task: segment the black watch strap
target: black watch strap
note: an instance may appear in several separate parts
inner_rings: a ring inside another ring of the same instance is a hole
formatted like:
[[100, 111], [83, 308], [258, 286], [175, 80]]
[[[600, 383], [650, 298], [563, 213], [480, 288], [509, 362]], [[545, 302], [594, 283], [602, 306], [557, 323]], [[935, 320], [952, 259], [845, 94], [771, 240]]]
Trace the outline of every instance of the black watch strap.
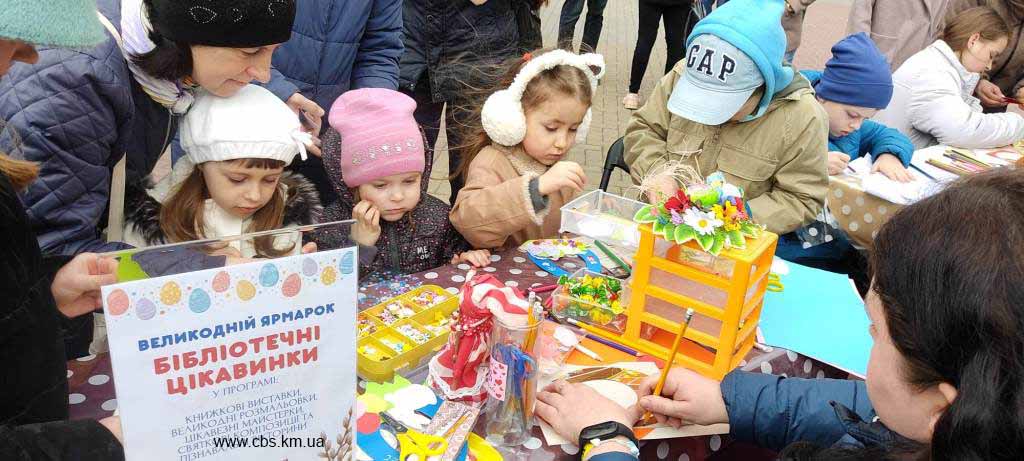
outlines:
[[616, 421], [609, 421], [585, 427], [580, 433], [578, 444], [582, 452], [583, 447], [593, 439], [598, 439], [605, 440], [620, 436], [626, 437], [639, 447], [638, 439], [631, 428]]

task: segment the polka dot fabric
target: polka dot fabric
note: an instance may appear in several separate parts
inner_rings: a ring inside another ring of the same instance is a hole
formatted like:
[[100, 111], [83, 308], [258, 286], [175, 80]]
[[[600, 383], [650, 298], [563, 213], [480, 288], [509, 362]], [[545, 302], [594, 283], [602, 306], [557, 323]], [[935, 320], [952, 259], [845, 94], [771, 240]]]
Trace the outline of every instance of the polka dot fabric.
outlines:
[[[68, 361], [70, 419], [98, 419], [112, 415], [119, 404], [114, 393], [114, 382], [108, 354]], [[674, 460], [700, 461], [719, 453], [731, 454], [738, 446], [726, 435], [655, 441], [642, 443], [640, 460]], [[817, 377], [845, 378], [846, 374], [812, 359], [776, 347], [770, 352], [765, 354], [754, 349], [740, 368], [748, 371], [769, 372], [781, 375], [810, 378]], [[539, 269], [514, 250], [492, 257], [493, 274], [510, 286], [517, 286], [522, 289], [554, 283], [554, 278]], [[533, 435], [527, 446], [517, 448], [505, 459], [516, 459], [545, 461], [578, 459], [578, 448], [572, 445], [545, 446], [540, 428], [535, 425]], [[414, 288], [420, 284], [434, 284], [456, 294], [467, 272], [458, 266], [445, 266], [427, 272], [400, 277], [400, 285]], [[376, 298], [387, 295], [395, 288], [386, 282], [360, 287], [360, 308], [372, 307]], [[738, 458], [725, 457], [729, 459], [774, 459], [769, 456], [765, 457], [747, 456], [752, 450], [739, 446], [743, 455]]]
[[870, 248], [871, 243], [881, 226], [902, 206], [868, 194], [863, 189], [858, 179], [848, 176], [834, 176], [830, 178], [828, 201], [829, 208], [841, 227], [855, 244], [861, 247]]

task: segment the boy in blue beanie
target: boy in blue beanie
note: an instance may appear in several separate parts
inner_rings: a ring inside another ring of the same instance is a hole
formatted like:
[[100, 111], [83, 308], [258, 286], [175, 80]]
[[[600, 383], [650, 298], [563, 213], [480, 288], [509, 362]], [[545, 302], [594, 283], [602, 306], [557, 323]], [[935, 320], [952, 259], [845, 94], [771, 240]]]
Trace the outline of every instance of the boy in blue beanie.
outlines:
[[[645, 105], [633, 114], [624, 137], [624, 159], [630, 167], [633, 180], [638, 184], [669, 161], [682, 163], [706, 176], [716, 171], [722, 172], [728, 182], [742, 188], [753, 218], [777, 234], [786, 235], [812, 222], [823, 208], [827, 191], [827, 115], [816, 99], [809, 82], [784, 62], [786, 39], [780, 22], [784, 8], [784, 0], [732, 0], [715, 10], [695, 26], [687, 41], [687, 55], [660, 82]], [[655, 186], [655, 195], [673, 195], [680, 185], [666, 177]]]
[[903, 182], [911, 181], [912, 177], [907, 170], [914, 148], [909, 138], [898, 131], [868, 119], [888, 105], [894, 91], [889, 64], [873, 42], [864, 32], [846, 37], [832, 47], [832, 57], [826, 64], [824, 72], [805, 70], [800, 72], [813, 84], [819, 101], [829, 116], [828, 168], [830, 176], [842, 173], [850, 161], [864, 155], [871, 155], [873, 162], [872, 172], [880, 172], [892, 180]]

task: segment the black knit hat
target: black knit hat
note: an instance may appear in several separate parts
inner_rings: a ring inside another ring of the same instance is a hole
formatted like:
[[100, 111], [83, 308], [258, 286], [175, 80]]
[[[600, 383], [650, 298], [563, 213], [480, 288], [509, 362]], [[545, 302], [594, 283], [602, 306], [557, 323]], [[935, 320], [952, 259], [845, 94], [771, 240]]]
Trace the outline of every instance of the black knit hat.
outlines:
[[155, 31], [167, 39], [191, 45], [202, 45], [223, 47], [244, 48], [263, 46], [285, 42], [290, 38], [296, 7], [296, 0], [145, 0], [149, 19]]

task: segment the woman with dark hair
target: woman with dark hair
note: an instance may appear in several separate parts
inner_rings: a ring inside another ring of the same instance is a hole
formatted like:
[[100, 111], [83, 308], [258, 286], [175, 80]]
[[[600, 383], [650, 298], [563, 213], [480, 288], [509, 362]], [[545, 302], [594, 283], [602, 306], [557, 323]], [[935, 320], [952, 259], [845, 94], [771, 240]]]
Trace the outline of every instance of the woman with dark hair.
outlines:
[[[39, 179], [20, 194], [44, 254], [75, 254], [88, 251], [100, 252], [126, 248], [122, 243], [106, 243], [101, 235], [111, 197], [121, 193], [110, 189], [114, 165], [126, 155], [128, 177], [147, 176], [177, 131], [177, 119], [189, 109], [195, 91], [205, 91], [221, 96], [230, 96], [252, 81], [269, 82], [271, 57], [278, 45], [290, 38], [295, 9], [295, 0], [99, 0], [99, 11], [108, 31], [105, 41], [96, 47], [79, 51], [40, 47], [37, 65], [14, 67], [0, 86], [0, 118], [5, 118], [24, 141], [21, 147], [25, 159], [39, 163]], [[11, 137], [0, 137], [0, 150], [13, 148]], [[320, 121], [314, 104], [299, 101], [299, 106], [309, 108]]]
[[[538, 395], [537, 413], [563, 435], [574, 441], [583, 428], [612, 419], [628, 425], [640, 410], [648, 410], [671, 425], [729, 423], [732, 437], [782, 452], [783, 460], [885, 459], [1016, 460], [1024, 450], [1024, 232], [1024, 172], [1009, 168], [964, 179], [942, 192], [901, 210], [884, 225], [876, 239], [872, 261], [875, 277], [865, 305], [873, 343], [865, 381], [799, 379], [734, 371], [720, 383], [684, 369], [672, 370], [661, 396], [642, 395], [636, 412], [601, 410], [611, 407], [584, 386], [558, 382]], [[641, 394], [649, 394], [658, 376], [645, 380]], [[618, 451], [615, 444], [602, 444], [599, 448]]]
[[[98, 307], [100, 285], [116, 282], [114, 261], [101, 258], [94, 254], [81, 254], [74, 258], [43, 257], [16, 192], [35, 180], [38, 168], [34, 163], [10, 158], [0, 150], [0, 233], [5, 240], [0, 249], [0, 292], [5, 296], [0, 305], [0, 403], [0, 460], [110, 460], [123, 459], [118, 418], [112, 417], [101, 420], [68, 421], [68, 374], [60, 323], [61, 318], [81, 316]], [[39, 58], [34, 45], [39, 43], [72, 48], [92, 47], [104, 38], [101, 26], [95, 15], [95, 4], [88, 0], [55, 0], [42, 3], [23, 1], [5, 5], [4, 15], [0, 19], [0, 79], [14, 62], [33, 63]], [[0, 133], [7, 129], [0, 118]]]

